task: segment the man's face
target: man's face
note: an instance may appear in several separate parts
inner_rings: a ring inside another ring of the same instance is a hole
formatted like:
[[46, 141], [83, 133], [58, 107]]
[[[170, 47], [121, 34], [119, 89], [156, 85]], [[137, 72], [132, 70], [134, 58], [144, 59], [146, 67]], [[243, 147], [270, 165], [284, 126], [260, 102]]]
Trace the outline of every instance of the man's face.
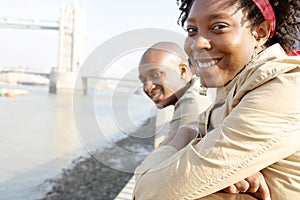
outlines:
[[158, 108], [163, 108], [167, 106], [175, 104], [177, 100], [175, 92], [182, 88], [186, 85], [186, 81], [181, 78], [181, 74], [180, 69], [181, 60], [178, 56], [159, 50], [153, 50], [144, 55], [140, 62], [139, 67], [139, 78], [143, 84], [144, 91], [151, 100], [156, 104]]

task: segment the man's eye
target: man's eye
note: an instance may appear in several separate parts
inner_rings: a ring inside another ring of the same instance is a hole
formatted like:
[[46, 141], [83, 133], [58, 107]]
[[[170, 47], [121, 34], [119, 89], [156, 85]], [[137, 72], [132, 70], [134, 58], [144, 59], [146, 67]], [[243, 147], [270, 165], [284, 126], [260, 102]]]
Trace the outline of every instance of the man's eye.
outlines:
[[161, 77], [162, 73], [160, 72], [154, 72], [152, 75], [153, 78], [157, 78]]
[[143, 76], [139, 76], [139, 79], [143, 84], [147, 82], [146, 78]]

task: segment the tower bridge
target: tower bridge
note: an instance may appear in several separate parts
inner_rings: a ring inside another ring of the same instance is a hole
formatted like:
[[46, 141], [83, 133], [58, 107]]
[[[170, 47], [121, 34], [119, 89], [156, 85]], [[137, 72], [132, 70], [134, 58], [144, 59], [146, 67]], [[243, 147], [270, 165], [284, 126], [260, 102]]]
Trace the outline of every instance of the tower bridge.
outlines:
[[15, 18], [9, 17], [0, 17], [0, 28], [22, 29], [39, 30], [49, 30], [58, 31], [59, 36], [58, 47], [58, 62], [57, 67], [54, 68], [49, 76], [50, 77], [49, 92], [54, 93], [61, 89], [74, 89], [74, 87], [77, 76], [78, 71], [83, 61], [83, 52], [85, 23], [85, 15], [82, 9], [80, 8], [77, 0], [73, 0], [71, 4], [67, 6], [63, 5], [61, 8], [60, 13], [59, 20], [55, 21], [46, 20], [24, 19]]

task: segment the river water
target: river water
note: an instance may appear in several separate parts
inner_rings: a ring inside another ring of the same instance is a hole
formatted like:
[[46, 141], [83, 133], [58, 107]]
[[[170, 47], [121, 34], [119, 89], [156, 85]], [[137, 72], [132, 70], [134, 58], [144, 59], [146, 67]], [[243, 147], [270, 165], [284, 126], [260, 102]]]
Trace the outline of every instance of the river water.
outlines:
[[58, 175], [62, 168], [66, 168], [74, 158], [85, 155], [96, 149], [101, 149], [117, 140], [125, 137], [142, 123], [146, 119], [152, 116], [153, 105], [144, 95], [128, 94], [109, 91], [100, 91], [95, 94], [90, 94], [86, 96], [81, 95], [75, 96], [71, 94], [63, 94], [53, 95], [48, 93], [48, 88], [44, 87], [13, 87], [17, 89], [25, 89], [29, 91], [29, 95], [22, 96], [18, 96], [14, 98], [0, 97], [0, 130], [1, 134], [0, 145], [0, 200], [6, 200], [35, 199], [41, 196], [42, 192], [39, 187], [46, 179], [54, 177]]

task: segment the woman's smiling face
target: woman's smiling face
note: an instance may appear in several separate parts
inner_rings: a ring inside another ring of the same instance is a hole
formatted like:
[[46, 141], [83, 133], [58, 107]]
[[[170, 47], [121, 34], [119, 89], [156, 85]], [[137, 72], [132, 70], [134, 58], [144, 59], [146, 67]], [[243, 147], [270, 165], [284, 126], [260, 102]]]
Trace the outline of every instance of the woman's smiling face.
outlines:
[[186, 29], [188, 33], [184, 48], [186, 52], [189, 56], [193, 65], [196, 69], [197, 73], [201, 78], [202, 84], [207, 87], [220, 87], [225, 85], [239, 73], [251, 59], [253, 54], [254, 49], [257, 44], [255, 37], [251, 33], [251, 26], [244, 12], [240, 9], [238, 9], [238, 4], [233, 4], [228, 0], [195, 0], [189, 13], [186, 23]]

